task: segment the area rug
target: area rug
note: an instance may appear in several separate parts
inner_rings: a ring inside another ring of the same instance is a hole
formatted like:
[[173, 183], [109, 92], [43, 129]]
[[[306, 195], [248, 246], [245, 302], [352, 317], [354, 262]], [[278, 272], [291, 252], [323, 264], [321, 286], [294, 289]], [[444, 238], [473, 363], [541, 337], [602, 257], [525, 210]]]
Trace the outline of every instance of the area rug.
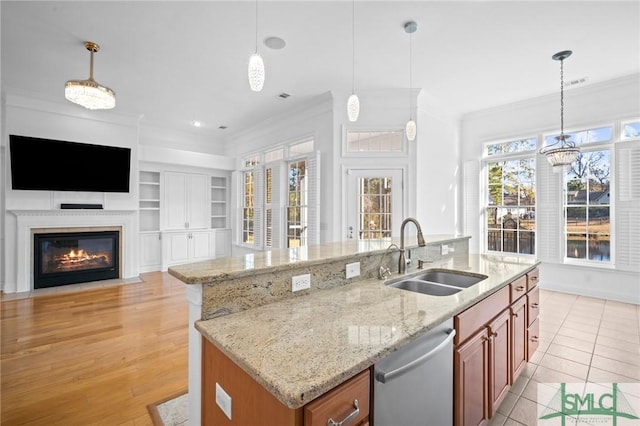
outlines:
[[185, 391], [168, 397], [153, 404], [149, 404], [147, 408], [152, 419], [154, 426], [186, 426], [188, 423], [188, 393]]

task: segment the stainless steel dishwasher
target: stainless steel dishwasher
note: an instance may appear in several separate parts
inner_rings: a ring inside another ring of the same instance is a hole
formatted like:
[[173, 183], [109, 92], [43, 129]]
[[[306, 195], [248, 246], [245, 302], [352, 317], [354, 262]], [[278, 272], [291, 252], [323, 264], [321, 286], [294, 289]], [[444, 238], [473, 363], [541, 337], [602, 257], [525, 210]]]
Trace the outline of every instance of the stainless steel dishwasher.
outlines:
[[429, 332], [391, 354], [375, 365], [374, 396], [374, 426], [451, 426], [453, 422], [453, 339], [456, 333], [453, 327], [453, 320], [449, 319]]

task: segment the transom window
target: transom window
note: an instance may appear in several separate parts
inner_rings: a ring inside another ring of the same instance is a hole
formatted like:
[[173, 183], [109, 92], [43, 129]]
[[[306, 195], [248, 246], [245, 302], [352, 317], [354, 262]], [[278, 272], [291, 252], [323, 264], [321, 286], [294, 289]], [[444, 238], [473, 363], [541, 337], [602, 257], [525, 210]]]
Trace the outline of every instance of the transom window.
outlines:
[[640, 118], [635, 120], [627, 121], [622, 123], [621, 128], [622, 126], [621, 138], [622, 140], [635, 139], [640, 138]]
[[402, 153], [404, 137], [402, 131], [347, 131], [347, 147], [346, 151], [349, 153], [362, 153], [366, 152], [373, 153]]

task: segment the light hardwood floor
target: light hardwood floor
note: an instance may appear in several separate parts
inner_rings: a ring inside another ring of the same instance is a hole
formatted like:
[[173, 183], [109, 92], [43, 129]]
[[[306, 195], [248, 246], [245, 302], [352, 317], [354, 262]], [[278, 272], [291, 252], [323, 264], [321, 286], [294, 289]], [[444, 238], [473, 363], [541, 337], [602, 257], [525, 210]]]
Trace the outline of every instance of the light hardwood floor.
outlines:
[[152, 425], [146, 406], [187, 389], [188, 311], [184, 284], [166, 273], [155, 272], [141, 275], [143, 282], [84, 289], [79, 291], [37, 295], [18, 300], [2, 299], [0, 382], [1, 399], [0, 423], [7, 425]]

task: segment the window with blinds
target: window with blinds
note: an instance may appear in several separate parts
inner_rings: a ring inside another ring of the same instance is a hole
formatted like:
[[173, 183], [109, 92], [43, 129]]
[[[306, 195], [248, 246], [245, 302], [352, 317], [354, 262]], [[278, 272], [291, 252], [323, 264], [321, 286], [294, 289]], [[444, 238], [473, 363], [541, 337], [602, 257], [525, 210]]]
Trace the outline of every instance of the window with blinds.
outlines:
[[254, 245], [255, 241], [255, 234], [254, 230], [255, 218], [255, 176], [254, 171], [245, 171], [243, 175], [243, 200], [242, 233], [242, 243], [250, 245]]

